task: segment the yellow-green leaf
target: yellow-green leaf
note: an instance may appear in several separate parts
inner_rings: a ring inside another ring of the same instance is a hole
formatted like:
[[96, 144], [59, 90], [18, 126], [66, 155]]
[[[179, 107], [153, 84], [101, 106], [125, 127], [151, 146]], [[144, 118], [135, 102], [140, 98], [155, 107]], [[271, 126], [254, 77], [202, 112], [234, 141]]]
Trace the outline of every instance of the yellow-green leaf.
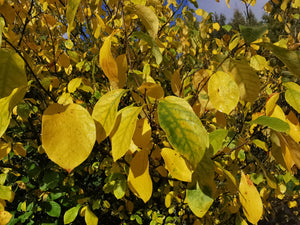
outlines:
[[100, 50], [99, 57], [99, 63], [105, 75], [109, 80], [110, 82], [114, 82], [118, 83], [119, 82], [118, 75], [118, 66], [116, 61], [113, 56], [111, 52], [111, 45], [112, 37], [113, 37], [115, 33], [113, 32], [111, 35], [106, 38]]
[[68, 24], [67, 33], [69, 38], [70, 38], [70, 34], [73, 29], [75, 28], [74, 21], [76, 13], [80, 3], [80, 0], [69, 0], [67, 5], [66, 16]]
[[0, 185], [0, 198], [8, 201], [11, 202], [13, 201], [15, 194], [11, 189], [11, 187], [10, 186], [6, 186]]
[[192, 178], [192, 171], [190, 167], [187, 164], [184, 158], [177, 152], [172, 149], [168, 148], [163, 148], [161, 152], [161, 154], [165, 162], [165, 166], [166, 168], [172, 176], [174, 178], [183, 181], [187, 182], [191, 182]]
[[236, 83], [230, 75], [224, 72], [220, 71], [219, 71], [214, 74], [213, 74], [208, 83], [208, 92], [209, 98], [214, 107], [218, 110], [227, 114], [229, 114], [236, 106], [239, 100], [240, 94], [239, 89]]
[[201, 160], [205, 152], [209, 145], [209, 139], [208, 134], [201, 122], [194, 112], [192, 108], [184, 99], [173, 96], [169, 96], [159, 101], [158, 107], [158, 115], [159, 123], [162, 128], [166, 133], [168, 139], [173, 147], [181, 154], [186, 157], [195, 168], [197, 164]]
[[130, 189], [134, 194], [140, 198], [146, 203], [150, 198], [152, 194], [152, 181], [149, 172], [149, 164], [148, 155], [147, 151], [143, 150], [141, 151], [136, 153], [136, 154], [130, 163], [130, 166], [128, 178], [128, 184]]
[[83, 78], [78, 77], [73, 79], [68, 83], [68, 89], [69, 93], [74, 93], [79, 86], [81, 85], [82, 79]]
[[86, 225], [98, 225], [98, 217], [90, 210], [88, 206], [87, 206], [85, 210], [85, 219]]
[[285, 83], [284, 85], [287, 89], [285, 93], [285, 98], [289, 105], [291, 105], [299, 114], [300, 112], [300, 86], [297, 84], [293, 82], [287, 82], [289, 83]]
[[11, 116], [11, 113], [13, 109], [23, 98], [26, 92], [26, 86], [22, 86], [24, 87], [16, 88], [14, 89], [9, 96], [5, 97], [0, 99], [0, 137], [4, 134], [6, 130], [9, 125]]
[[25, 69], [25, 64], [23, 60], [17, 53], [10, 49], [0, 49], [0, 99], [9, 96], [15, 88], [18, 88], [27, 85], [27, 81]]
[[118, 89], [107, 93], [100, 98], [94, 107], [92, 115], [93, 119], [96, 121], [97, 135], [97, 142], [99, 143], [102, 141], [109, 135], [113, 128], [117, 117], [117, 111], [120, 100], [122, 96], [126, 91], [127, 90], [122, 89]]
[[110, 134], [112, 147], [112, 152], [113, 160], [115, 161], [122, 157], [129, 149], [130, 145], [136, 126], [136, 122], [138, 118], [138, 116], [142, 108], [140, 107], [129, 106], [125, 108], [124, 108], [118, 112], [118, 118], [114, 128], [115, 130]]
[[134, 14], [138, 15], [142, 23], [145, 27], [150, 36], [155, 39], [157, 35], [159, 26], [159, 21], [157, 17], [151, 8], [147, 6], [141, 5], [135, 5], [131, 7], [130, 8]]
[[256, 70], [264, 70], [265, 68], [266, 66], [267, 68], [268, 64], [266, 60], [263, 56], [257, 55], [255, 55], [251, 57], [250, 62], [250, 66]]
[[70, 172], [84, 161], [88, 157], [92, 150], [96, 139], [96, 129], [94, 121], [87, 110], [81, 106], [76, 104], [72, 104], [65, 106], [57, 104], [51, 104], [44, 112], [42, 119], [42, 145], [49, 158], [58, 165]]
[[77, 216], [78, 214], [78, 212], [81, 207], [82, 206], [78, 205], [76, 206], [71, 208], [66, 211], [63, 218], [64, 220], [64, 224], [68, 224], [73, 222]]
[[253, 224], [255, 224], [259, 221], [262, 216], [263, 212], [263, 206], [262, 201], [260, 195], [255, 186], [248, 176], [246, 175], [242, 172], [241, 177], [239, 188], [239, 198], [241, 203], [243, 207], [243, 211], [249, 222]]
[[199, 187], [199, 185], [196, 185], [198, 186], [194, 189], [190, 189], [186, 191], [186, 200], [190, 208], [194, 214], [198, 217], [202, 218], [207, 212], [212, 204], [214, 200], [214, 199], [204, 193]]

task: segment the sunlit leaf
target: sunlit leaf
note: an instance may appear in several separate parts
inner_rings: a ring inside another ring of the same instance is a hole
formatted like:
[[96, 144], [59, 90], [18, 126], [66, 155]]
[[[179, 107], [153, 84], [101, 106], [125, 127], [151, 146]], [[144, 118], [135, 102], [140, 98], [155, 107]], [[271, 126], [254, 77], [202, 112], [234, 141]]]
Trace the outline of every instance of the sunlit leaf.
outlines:
[[93, 119], [96, 121], [97, 135], [97, 142], [99, 143], [102, 141], [109, 135], [113, 128], [117, 117], [117, 111], [120, 100], [123, 95], [126, 91], [127, 90], [122, 89], [118, 89], [107, 93], [100, 98], [94, 107], [92, 115]]
[[140, 113], [142, 108], [140, 107], [129, 106], [119, 111], [115, 129], [115, 133], [114, 130], [110, 135], [112, 147], [112, 152], [113, 160], [116, 161], [124, 155], [129, 149], [130, 145], [136, 126], [136, 122], [138, 118], [139, 113]]
[[259, 55], [254, 55], [256, 56], [252, 56], [250, 60], [250, 66], [256, 70], [261, 70], [265, 69], [266, 66], [267, 68], [268, 64], [265, 58]]
[[151, 128], [151, 127], [148, 121], [148, 119], [144, 118], [143, 119], [139, 119], [137, 122], [135, 130], [133, 137], [133, 142], [138, 146], [142, 148], [144, 148], [147, 146], [151, 139], [151, 133], [152, 135]]
[[284, 132], [288, 132], [290, 128], [288, 123], [278, 118], [265, 116], [261, 116], [256, 119], [250, 122], [250, 124], [257, 124], [265, 126], [267, 126], [271, 129], [276, 130], [274, 131]]
[[143, 150], [136, 154], [130, 163], [130, 166], [128, 178], [128, 184], [130, 188], [131, 191], [145, 202], [147, 202], [150, 198], [152, 194], [152, 181], [149, 172], [149, 164], [148, 155], [147, 151]]
[[51, 104], [44, 112], [42, 119], [42, 144], [49, 158], [58, 165], [70, 172], [87, 158], [91, 152], [96, 139], [96, 129], [94, 121], [87, 110], [81, 106], [76, 104], [72, 104], [65, 106], [57, 104]]
[[186, 192], [186, 200], [190, 208], [194, 214], [198, 217], [202, 218], [207, 212], [212, 204], [214, 200], [214, 199], [207, 195], [200, 189], [198, 185], [197, 186], [195, 189], [188, 189]]
[[191, 182], [192, 178], [192, 171], [190, 167], [187, 164], [184, 158], [182, 158], [180, 154], [174, 150], [169, 148], [163, 148], [161, 152], [161, 154], [165, 162], [165, 166], [166, 168], [172, 176], [174, 178], [183, 181], [187, 182]]
[[214, 74], [211, 77], [208, 83], [208, 92], [209, 98], [214, 107], [218, 110], [227, 114], [229, 114], [236, 106], [238, 102], [240, 95], [239, 89], [236, 83], [230, 75], [224, 72], [220, 71], [219, 71]]
[[74, 30], [75, 27], [74, 22], [75, 16], [80, 3], [80, 0], [70, 0], [67, 5], [66, 16], [68, 24], [67, 33], [69, 38], [71, 38], [70, 34], [72, 30]]
[[267, 101], [265, 106], [266, 110], [266, 114], [267, 116], [271, 116], [272, 113], [276, 105], [277, 100], [278, 102], [279, 97], [279, 93], [275, 93], [271, 95]]
[[11, 202], [14, 200], [15, 194], [11, 189], [11, 187], [9, 186], [0, 185], [0, 198], [8, 201]]
[[8, 224], [11, 219], [13, 215], [7, 211], [0, 211], [0, 225], [4, 225]]
[[78, 214], [78, 212], [81, 207], [82, 206], [78, 205], [76, 206], [71, 208], [66, 211], [64, 215], [64, 224], [68, 224], [73, 222], [76, 218]]
[[147, 31], [152, 38], [155, 38], [158, 32], [159, 25], [159, 21], [157, 17], [151, 8], [147, 6], [141, 5], [135, 5], [130, 7], [130, 10], [139, 17], [142, 23], [145, 27]]
[[255, 186], [248, 176], [246, 175], [242, 172], [241, 174], [241, 178], [239, 188], [239, 199], [243, 207], [243, 211], [244, 213], [247, 218], [247, 220], [253, 224], [255, 224], [259, 221], [262, 216], [263, 212], [263, 206], [262, 201], [260, 195]]
[[261, 37], [266, 31], [267, 30], [267, 26], [266, 25], [254, 26], [250, 26], [240, 25], [239, 27], [242, 35], [246, 43], [249, 44], [254, 41]]
[[98, 225], [98, 217], [90, 210], [88, 206], [86, 206], [85, 213], [85, 219], [86, 225]]
[[285, 93], [285, 98], [289, 105], [291, 105], [299, 114], [300, 110], [300, 86], [297, 84], [293, 82], [288, 82], [283, 84], [287, 89]]
[[158, 115], [159, 123], [162, 128], [166, 133], [167, 137], [171, 144], [177, 151], [188, 159], [194, 167], [201, 160], [205, 152], [209, 145], [209, 139], [208, 134], [202, 124], [200, 120], [196, 115], [191, 107], [184, 99], [172, 96], [168, 96], [160, 101], [158, 105]]
[[68, 89], [69, 93], [74, 93], [79, 86], [80, 86], [82, 82], [82, 78], [78, 77], [73, 79], [68, 83]]
[[105, 75], [109, 80], [110, 82], [114, 82], [118, 83], [119, 82], [118, 75], [118, 66], [116, 61], [111, 52], [111, 42], [113, 37], [115, 33], [113, 32], [111, 35], [106, 38], [100, 50], [99, 55], [99, 63]]

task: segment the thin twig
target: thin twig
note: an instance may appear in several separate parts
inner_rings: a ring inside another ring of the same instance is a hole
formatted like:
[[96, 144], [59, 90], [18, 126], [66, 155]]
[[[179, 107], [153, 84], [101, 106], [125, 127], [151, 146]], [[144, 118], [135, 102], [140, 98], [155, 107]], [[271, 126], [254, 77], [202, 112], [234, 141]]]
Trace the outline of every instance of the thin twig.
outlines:
[[30, 8], [27, 14], [27, 15], [23, 28], [23, 30], [22, 30], [20, 39], [18, 43], [18, 48], [21, 44], [22, 40], [25, 33], [25, 30], [27, 25], [30, 21], [28, 18], [30, 17], [34, 2], [34, 0], [32, 0], [31, 3]]

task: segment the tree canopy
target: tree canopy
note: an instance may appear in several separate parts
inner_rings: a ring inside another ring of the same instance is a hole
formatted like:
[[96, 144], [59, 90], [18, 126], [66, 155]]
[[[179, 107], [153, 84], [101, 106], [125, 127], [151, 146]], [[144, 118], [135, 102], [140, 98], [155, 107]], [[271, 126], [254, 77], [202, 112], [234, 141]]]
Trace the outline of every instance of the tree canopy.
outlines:
[[[235, 13], [237, 24], [227, 23], [224, 16], [217, 17], [201, 8], [201, 3], [189, 0], [197, 9], [190, 8], [186, 1], [126, 0], [0, 0], [0, 218], [0, 224], [85, 224], [89, 225], [104, 224], [241, 224], [267, 222], [297, 223], [299, 210], [300, 126], [300, 53], [299, 14], [300, 2], [296, 0], [272, 0], [265, 4], [265, 24], [258, 24], [250, 9], [256, 0], [242, 0], [247, 8], [247, 20]], [[284, 31], [277, 32], [277, 27], [284, 27]], [[225, 0], [229, 8], [231, 1]], [[198, 22], [196, 15], [202, 17]]]

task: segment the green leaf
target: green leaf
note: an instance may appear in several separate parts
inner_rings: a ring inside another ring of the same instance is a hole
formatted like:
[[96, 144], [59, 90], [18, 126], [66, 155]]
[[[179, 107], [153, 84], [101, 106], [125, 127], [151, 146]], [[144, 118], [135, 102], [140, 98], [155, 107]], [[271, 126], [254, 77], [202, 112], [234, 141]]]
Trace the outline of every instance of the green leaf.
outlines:
[[285, 93], [285, 98], [289, 105], [291, 105], [299, 114], [300, 112], [300, 86], [297, 84], [293, 82], [288, 82], [283, 84], [287, 89]]
[[92, 117], [95, 121], [96, 122], [97, 136], [97, 142], [99, 143], [102, 141], [109, 135], [113, 128], [117, 117], [117, 112], [119, 103], [121, 98], [126, 91], [126, 90], [122, 89], [118, 89], [109, 92], [104, 95], [99, 99], [95, 105], [93, 110]]
[[162, 55], [160, 51], [158, 46], [153, 38], [147, 34], [140, 31], [136, 32], [134, 32], [133, 31], [132, 36], [143, 40], [147, 42], [150, 46], [152, 50], [152, 54], [156, 59], [156, 63], [159, 64], [162, 62]]
[[262, 46], [263, 46], [274, 53], [273, 54], [281, 60], [288, 68], [291, 73], [295, 76], [299, 78], [300, 78], [300, 51], [298, 50], [299, 51], [294, 50], [294, 51], [279, 47], [269, 43], [263, 43]]
[[223, 146], [223, 142], [225, 139], [228, 133], [228, 130], [222, 129], [217, 129], [209, 134], [209, 142], [213, 149], [213, 155], [217, 153], [222, 147]]
[[44, 182], [43, 186], [40, 187], [41, 190], [45, 191], [49, 189], [53, 189], [53, 188], [57, 187], [57, 186], [59, 182], [59, 173], [53, 171], [49, 171], [51, 172], [46, 173], [44, 177], [43, 178], [43, 184]]
[[129, 106], [119, 111], [117, 121], [115, 125], [115, 132], [113, 131], [110, 136], [111, 138], [112, 152], [113, 160], [116, 161], [124, 155], [129, 149], [136, 126], [136, 122], [138, 118], [139, 112], [140, 114], [142, 107], [137, 107]]
[[256, 26], [248, 26], [240, 25], [239, 27], [242, 35], [245, 40], [246, 43], [249, 44], [254, 41], [258, 39], [266, 32], [267, 28], [267, 26], [266, 25]]
[[45, 210], [48, 215], [52, 217], [59, 217], [61, 212], [61, 207], [57, 202], [53, 201], [50, 201], [46, 203], [46, 205]]
[[223, 25], [222, 28], [226, 30], [228, 33], [232, 28], [232, 26], [227, 24], [228, 25]]
[[186, 192], [187, 195], [186, 200], [190, 208], [195, 215], [201, 218], [206, 214], [212, 204], [214, 200], [214, 199], [207, 195], [200, 189], [198, 185], [197, 185], [196, 189], [188, 190]]
[[290, 128], [288, 123], [285, 122], [278, 118], [265, 116], [261, 116], [256, 119], [252, 121], [248, 122], [251, 124], [257, 124], [265, 126], [267, 126], [271, 129], [280, 132], [288, 132]]
[[27, 81], [25, 69], [25, 64], [23, 60], [17, 53], [12, 50], [8, 49], [0, 49], [0, 98], [6, 97], [10, 95], [15, 88], [19, 88], [27, 85]]
[[209, 99], [214, 107], [218, 110], [227, 114], [229, 114], [236, 106], [239, 100], [240, 94], [239, 88], [234, 80], [230, 75], [226, 73], [221, 71], [217, 71], [216, 73], [212, 75], [208, 83], [208, 91]]
[[168, 96], [160, 101], [158, 105], [158, 117], [160, 125], [166, 133], [167, 137], [171, 144], [178, 152], [184, 156], [191, 162], [194, 167], [200, 162], [206, 150], [209, 146], [209, 137], [207, 132], [202, 124], [200, 120], [195, 114], [191, 107], [184, 99], [172, 96]]
[[80, 3], [80, 0], [70, 0], [67, 5], [66, 16], [68, 24], [67, 33], [69, 38], [70, 38], [70, 34], [73, 29], [75, 28], [74, 23], [75, 16]]
[[65, 212], [64, 217], [64, 224], [68, 224], [74, 221], [78, 214], [78, 212], [81, 207], [81, 205], [77, 205], [77, 206], [71, 208]]

